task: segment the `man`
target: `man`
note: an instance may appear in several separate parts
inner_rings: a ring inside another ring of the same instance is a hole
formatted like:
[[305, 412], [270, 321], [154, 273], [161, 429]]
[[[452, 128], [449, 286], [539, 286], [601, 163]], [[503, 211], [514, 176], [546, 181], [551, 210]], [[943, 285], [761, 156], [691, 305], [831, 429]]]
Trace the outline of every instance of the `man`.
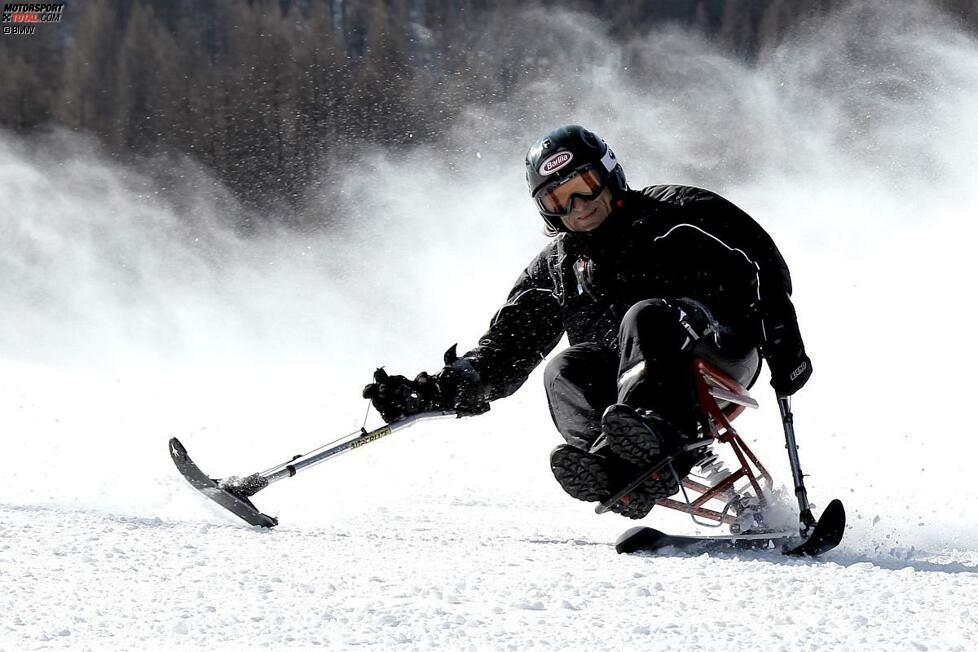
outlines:
[[[446, 366], [435, 375], [421, 374], [413, 381], [378, 370], [364, 392], [387, 421], [425, 410], [454, 410], [461, 416], [486, 412], [489, 402], [513, 394], [566, 333], [570, 346], [548, 362], [544, 377], [553, 422], [566, 441], [551, 453], [551, 470], [567, 494], [584, 501], [603, 501], [655, 461], [695, 435], [699, 419], [690, 364], [695, 355], [720, 367], [747, 387], [758, 377], [761, 350], [770, 367], [772, 384], [779, 395], [791, 396], [805, 384], [812, 373], [790, 299], [791, 283], [787, 267], [771, 238], [747, 214], [713, 192], [685, 186], [658, 185], [639, 191], [628, 189], [623, 171], [609, 146], [589, 130], [573, 125], [556, 128], [531, 147], [526, 157], [526, 176], [530, 192], [553, 240], [526, 268], [476, 348], [458, 358], [454, 345], [445, 355]], [[630, 518], [644, 518], [656, 501], [679, 491], [676, 475], [653, 476], [613, 509]], [[686, 459], [677, 464], [679, 478], [689, 472], [696, 460]]]

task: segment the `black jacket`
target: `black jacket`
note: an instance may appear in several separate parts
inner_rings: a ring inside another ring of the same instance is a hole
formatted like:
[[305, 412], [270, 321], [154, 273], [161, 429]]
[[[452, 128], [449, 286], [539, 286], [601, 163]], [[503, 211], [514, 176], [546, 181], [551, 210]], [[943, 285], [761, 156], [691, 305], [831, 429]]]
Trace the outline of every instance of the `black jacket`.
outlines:
[[570, 343], [597, 342], [616, 349], [618, 326], [625, 312], [636, 302], [651, 298], [692, 298], [708, 307], [717, 321], [753, 340], [767, 354], [771, 331], [778, 331], [780, 346], [805, 354], [791, 299], [791, 281], [785, 262], [770, 237], [749, 215], [711, 191], [685, 186], [662, 185], [628, 192], [604, 223], [592, 233], [561, 233], [539, 253], [519, 277], [506, 302], [496, 314], [476, 348], [465, 354], [488, 386], [492, 400], [513, 394], [566, 332]]

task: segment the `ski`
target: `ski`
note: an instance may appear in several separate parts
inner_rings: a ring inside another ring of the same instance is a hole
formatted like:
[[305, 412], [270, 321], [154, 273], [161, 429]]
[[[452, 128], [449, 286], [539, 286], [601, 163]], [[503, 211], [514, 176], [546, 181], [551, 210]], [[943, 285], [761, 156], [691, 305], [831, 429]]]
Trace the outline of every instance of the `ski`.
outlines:
[[252, 525], [268, 528], [275, 527], [278, 523], [276, 518], [261, 513], [247, 497], [233, 493], [220, 485], [220, 480], [211, 478], [202, 472], [189, 456], [185, 448], [177, 438], [172, 438], [169, 442], [170, 455], [176, 467], [192, 487], [230, 512]]
[[810, 532], [807, 538], [793, 546], [783, 550], [784, 554], [794, 556], [817, 556], [838, 546], [843, 537], [846, 524], [846, 516], [844, 507], [841, 501], [837, 499], [832, 499]]
[[620, 554], [640, 552], [656, 552], [670, 548], [692, 553], [713, 552], [728, 550], [776, 550], [786, 555], [815, 557], [835, 548], [841, 541], [845, 528], [845, 511], [842, 503], [838, 499], [831, 501], [808, 536], [804, 538], [793, 532], [786, 531], [719, 536], [695, 536], [671, 535], [649, 527], [634, 527], [622, 534], [616, 542], [615, 549]]
[[648, 527], [634, 527], [622, 534], [616, 542], [615, 549], [619, 554], [641, 552], [657, 552], [664, 549], [671, 548], [687, 552], [698, 553], [737, 549], [738, 550], [751, 549], [755, 550], [778, 549], [787, 544], [795, 534], [790, 531], [763, 533], [747, 533], [740, 535], [697, 536], [673, 535]]

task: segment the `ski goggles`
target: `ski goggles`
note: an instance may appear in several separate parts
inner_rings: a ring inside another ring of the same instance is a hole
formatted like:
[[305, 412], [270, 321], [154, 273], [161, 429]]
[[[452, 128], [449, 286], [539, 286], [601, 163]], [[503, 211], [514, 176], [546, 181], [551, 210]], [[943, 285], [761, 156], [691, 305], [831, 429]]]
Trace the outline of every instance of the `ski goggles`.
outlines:
[[590, 165], [575, 171], [569, 176], [554, 182], [540, 189], [535, 195], [535, 199], [540, 209], [550, 214], [559, 215], [568, 215], [572, 209], [574, 197], [579, 197], [584, 200], [591, 200], [597, 197], [603, 190], [606, 184], [606, 179], [599, 169]]

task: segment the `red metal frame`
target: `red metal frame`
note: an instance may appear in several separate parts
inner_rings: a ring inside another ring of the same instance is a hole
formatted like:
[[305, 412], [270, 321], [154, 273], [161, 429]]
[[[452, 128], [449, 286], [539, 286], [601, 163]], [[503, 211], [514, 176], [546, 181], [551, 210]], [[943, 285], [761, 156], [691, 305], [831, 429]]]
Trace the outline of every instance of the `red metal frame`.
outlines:
[[711, 387], [716, 387], [746, 398], [751, 398], [747, 390], [719, 369], [702, 359], [694, 358], [692, 367], [699, 404], [704, 413], [704, 422], [709, 428], [708, 435], [720, 442], [730, 444], [740, 464], [731, 474], [711, 487], [688, 478], [682, 480], [683, 486], [700, 495], [688, 504], [668, 498], [656, 501], [660, 505], [726, 524], [732, 524], [738, 519], [733, 515], [724, 513], [703, 506], [709, 501], [715, 499], [727, 502], [735, 490], [734, 485], [740, 479], [747, 478], [762, 508], [768, 503], [760, 484], [759, 477], [770, 486], [773, 482], [771, 476], [730, 423], [745, 410], [744, 406], [730, 402], [722, 408], [719, 402], [710, 392]]

